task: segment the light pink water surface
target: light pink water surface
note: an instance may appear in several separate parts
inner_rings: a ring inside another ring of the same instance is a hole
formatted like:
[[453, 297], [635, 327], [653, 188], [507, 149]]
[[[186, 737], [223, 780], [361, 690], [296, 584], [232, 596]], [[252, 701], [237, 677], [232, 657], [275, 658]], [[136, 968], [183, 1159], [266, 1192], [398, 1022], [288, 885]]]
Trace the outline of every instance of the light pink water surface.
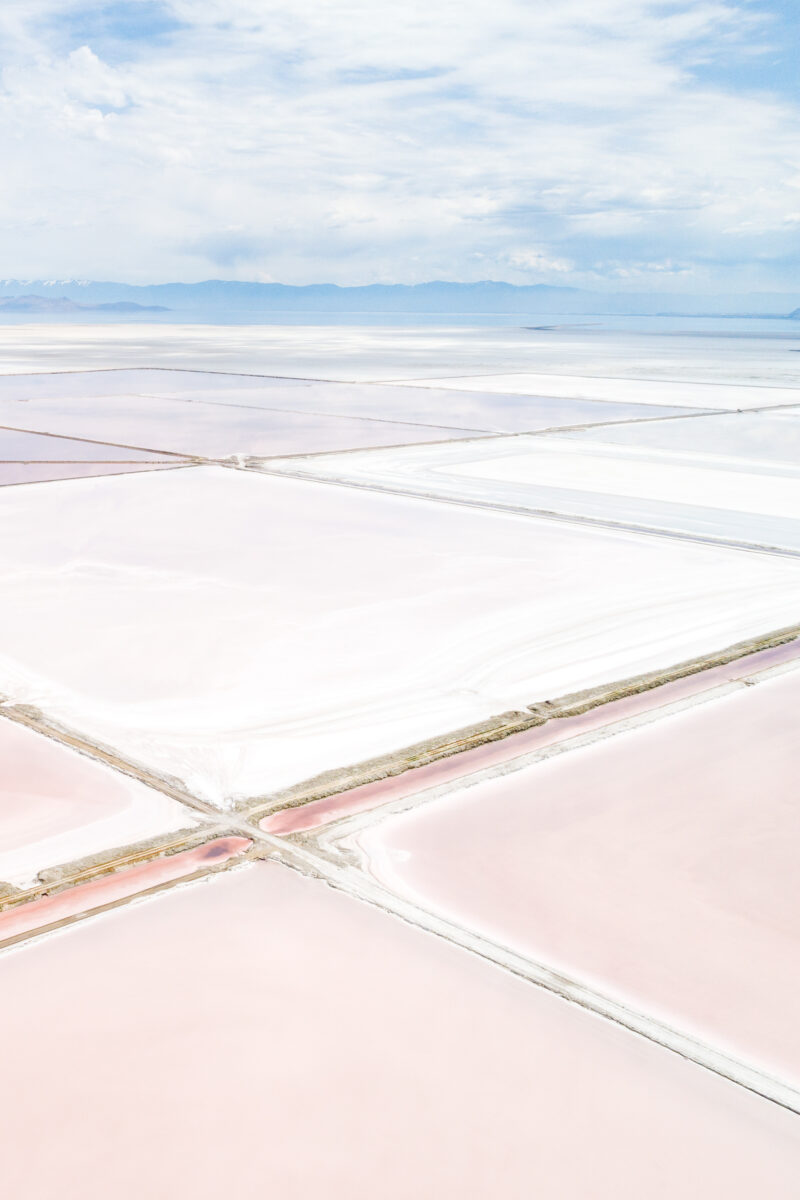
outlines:
[[139, 782], [11, 720], [0, 720], [0, 879], [24, 888], [34, 882], [38, 871], [158, 835], [197, 826], [195, 815], [181, 804]]
[[130, 369], [114, 371], [92, 371], [30, 375], [0, 376], [0, 399], [21, 400], [97, 397], [111, 398], [133, 394], [201, 400], [222, 404], [236, 404], [349, 417], [378, 419], [510, 433], [563, 426], [679, 414], [686, 410], [672, 407], [531, 395], [505, 394], [494, 391], [456, 391], [442, 387], [333, 382], [325, 379], [284, 378], [182, 370]]
[[[129, 449], [122, 451], [120, 447], [106, 443], [55, 436], [0, 427], [0, 461], [5, 462], [13, 461], [26, 463], [39, 462], [51, 463], [64, 462], [70, 463], [109, 462], [151, 462], [155, 458], [151, 453]], [[176, 459], [171, 456], [163, 459], [174, 464]]]
[[176, 461], [169, 462], [165, 461], [121, 462], [0, 462], [0, 486], [99, 476], [111, 476], [139, 472], [156, 471], [175, 468]]
[[244, 871], [87, 924], [0, 960], [4, 1018], [0, 1030], [4, 1083], [0, 1096], [4, 1187], [26, 1200], [50, 1200], [76, 1179], [84, 1199], [153, 1200], [281, 1197], [401, 1200], [497, 1200], [620, 1198], [624, 1200], [761, 1196], [794, 1200], [800, 1175], [800, 1122], [783, 1110], [446, 944], [278, 865], [257, 864]]
[[195, 848], [160, 857], [149, 862], [126, 868], [65, 890], [18, 906], [0, 913], [0, 943], [37, 930], [49, 927], [55, 923], [96, 909], [190, 875], [205, 867], [223, 863], [242, 853], [253, 844], [250, 840], [239, 837], [227, 837], [213, 840]]
[[796, 800], [800, 757], [795, 718], [800, 697], [800, 673], [796, 670], [613, 738], [463, 790], [372, 827], [357, 839], [372, 872], [388, 887], [531, 958], [551, 964], [641, 1009], [794, 1082], [800, 1079], [800, 1038], [795, 1001], [800, 989], [800, 812]]
[[65, 396], [81, 397], [86, 396], [110, 397], [133, 392], [152, 386], [154, 380], [180, 378], [185, 381], [183, 386], [191, 387], [191, 380], [208, 378], [191, 372], [175, 372], [150, 369], [133, 368], [117, 370], [112, 369], [86, 370], [58, 370], [0, 375], [0, 399], [28, 401], [32, 399]]
[[555, 398], [544, 395], [526, 396], [493, 392], [486, 393], [370, 383], [346, 383], [312, 380], [206, 376], [207, 385], [185, 388], [183, 376], [154, 380], [151, 391], [160, 395], [182, 395], [188, 398], [221, 404], [285, 408], [293, 411], [440, 425], [456, 429], [468, 427], [489, 432], [512, 433], [579, 425], [678, 415], [687, 410], [649, 405], [607, 403], [603, 401]]
[[119, 395], [110, 397], [58, 396], [31, 397], [28, 401], [0, 399], [0, 424], [76, 438], [85, 437], [151, 451], [168, 451], [214, 458], [241, 455], [260, 457], [434, 441], [480, 434], [480, 430], [459, 430], [436, 426], [259, 408], [188, 401], [144, 395]]

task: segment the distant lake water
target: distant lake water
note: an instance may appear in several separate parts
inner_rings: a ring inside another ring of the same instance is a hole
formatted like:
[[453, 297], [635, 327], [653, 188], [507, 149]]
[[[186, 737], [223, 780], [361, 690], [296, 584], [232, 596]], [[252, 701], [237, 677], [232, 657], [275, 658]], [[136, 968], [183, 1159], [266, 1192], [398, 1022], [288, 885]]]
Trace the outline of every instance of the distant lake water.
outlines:
[[566, 335], [616, 332], [671, 336], [800, 339], [800, 321], [776, 318], [704, 316], [653, 316], [552, 314], [398, 313], [355, 312], [351, 313], [236, 310], [214, 313], [192, 310], [171, 310], [167, 312], [145, 312], [130, 314], [96, 311], [62, 314], [0, 313], [0, 326], [27, 325], [167, 325], [318, 326], [420, 328], [512, 328]]

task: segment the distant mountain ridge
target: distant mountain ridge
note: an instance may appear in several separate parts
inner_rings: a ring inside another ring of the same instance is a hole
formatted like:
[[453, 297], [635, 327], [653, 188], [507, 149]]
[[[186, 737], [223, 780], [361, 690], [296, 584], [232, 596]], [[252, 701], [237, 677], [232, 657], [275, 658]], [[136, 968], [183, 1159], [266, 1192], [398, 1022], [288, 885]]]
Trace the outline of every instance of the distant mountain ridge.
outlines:
[[122, 301], [88, 304], [82, 304], [66, 297], [45, 297], [31, 293], [22, 295], [0, 296], [0, 312], [25, 313], [70, 313], [84, 311], [92, 312], [100, 311], [126, 313], [159, 311], [159, 312], [170, 311], [160, 305], [144, 305], [130, 301]]
[[[763, 293], [695, 296], [675, 293], [606, 293], [543, 284], [519, 285], [494, 281], [467, 283], [439, 281], [417, 284], [376, 284], [346, 287], [330, 284], [293, 285], [217, 280], [189, 283], [137, 285], [104, 281], [0, 279], [0, 309], [10, 310], [3, 298], [20, 303], [28, 300], [70, 302], [84, 308], [136, 305], [126, 311], [167, 309], [198, 313], [253, 312], [460, 314], [500, 314], [629, 315], [788, 316], [800, 303], [800, 294]], [[34, 307], [10, 311], [60, 311]]]

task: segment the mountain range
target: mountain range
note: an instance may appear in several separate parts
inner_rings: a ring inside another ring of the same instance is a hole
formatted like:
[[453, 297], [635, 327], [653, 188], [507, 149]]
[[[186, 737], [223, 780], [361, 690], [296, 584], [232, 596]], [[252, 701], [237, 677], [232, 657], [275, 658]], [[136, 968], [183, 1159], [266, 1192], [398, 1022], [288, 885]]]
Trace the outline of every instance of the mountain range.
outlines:
[[23, 313], [71, 313], [84, 311], [91, 312], [101, 311], [121, 313], [168, 311], [165, 307], [157, 305], [144, 305], [130, 301], [122, 301], [88, 304], [80, 303], [66, 297], [44, 296], [36, 294], [0, 296], [0, 312]]
[[331, 284], [294, 285], [216, 280], [193, 283], [167, 283], [147, 285], [75, 280], [28, 280], [0, 279], [0, 310], [15, 312], [74, 312], [82, 309], [124, 312], [176, 310], [187, 313], [212, 314], [259, 312], [442, 314], [518, 314], [522, 317], [539, 313], [573, 315], [788, 316], [799, 319], [800, 293], [760, 293], [699, 296], [673, 293], [608, 293], [539, 284], [524, 286], [492, 281], [465, 283], [438, 281], [413, 285], [396, 284], [341, 287]]

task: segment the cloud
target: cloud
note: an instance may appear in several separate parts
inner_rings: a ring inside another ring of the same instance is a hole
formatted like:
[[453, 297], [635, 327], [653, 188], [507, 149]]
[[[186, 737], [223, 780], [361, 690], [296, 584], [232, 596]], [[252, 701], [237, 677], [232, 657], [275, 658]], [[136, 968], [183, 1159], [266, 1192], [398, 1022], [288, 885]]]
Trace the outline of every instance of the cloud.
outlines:
[[5, 164], [0, 209], [0, 274], [30, 277], [58, 274], [131, 279], [201, 278], [224, 269], [239, 278], [270, 277], [289, 282], [415, 282], [433, 277], [595, 283], [604, 270], [610, 282], [669, 287], [678, 273], [714, 287], [790, 285], [779, 251], [800, 209], [800, 157], [796, 150], [797, 104], [794, 95], [747, 87], [747, 64], [770, 51], [776, 31], [766, 7], [712, 0], [493, 0], [407, 0], [402, 6], [374, 0], [129, 0], [125, 5], [58, 0], [4, 0], [1, 15], [0, 153]]
[[261, 236], [253, 236], [242, 229], [223, 229], [185, 244], [184, 248], [187, 254], [204, 259], [216, 267], [237, 269], [241, 265], [247, 267], [269, 254], [272, 248], [269, 239]]
[[574, 271], [575, 265], [571, 260], [564, 258], [554, 258], [539, 250], [531, 249], [512, 250], [508, 255], [508, 264], [512, 269], [546, 275], [568, 273]]

